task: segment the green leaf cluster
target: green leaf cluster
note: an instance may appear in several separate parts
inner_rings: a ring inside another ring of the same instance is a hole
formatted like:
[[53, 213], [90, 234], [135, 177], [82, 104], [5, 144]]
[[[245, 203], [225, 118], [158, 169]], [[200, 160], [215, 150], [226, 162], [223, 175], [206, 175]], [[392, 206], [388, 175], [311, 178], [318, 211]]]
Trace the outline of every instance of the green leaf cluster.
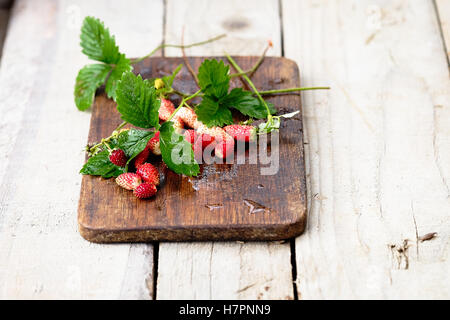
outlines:
[[[204, 94], [203, 99], [196, 109], [196, 113], [199, 120], [209, 127], [214, 126], [223, 126], [233, 123], [231, 109], [235, 109], [239, 111], [243, 114], [254, 118], [261, 119], [267, 117], [267, 111], [264, 105], [257, 98], [253, 97], [252, 93], [241, 88], [234, 88], [229, 92], [230, 81], [229, 66], [226, 66], [223, 61], [213, 60], [206, 59], [199, 68], [198, 76], [200, 88]], [[277, 110], [269, 103], [269, 108], [272, 114]]]
[[[160, 147], [163, 160], [170, 169], [177, 173], [190, 176], [197, 175], [199, 171], [199, 167], [194, 159], [194, 155], [191, 144], [186, 141], [183, 136], [175, 132], [172, 122], [166, 122], [159, 126], [159, 118], [158, 113], [160, 105], [160, 99], [157, 98], [157, 91], [154, 87], [151, 81], [142, 79], [140, 75], [136, 76], [131, 72], [125, 72], [117, 87], [117, 108], [121, 115], [122, 119], [138, 127], [145, 128], [155, 128], [160, 130]], [[126, 137], [126, 143], [122, 142], [121, 136], [119, 136], [118, 147], [123, 149], [129, 157], [135, 157], [144, 147], [148, 140], [147, 136], [142, 137], [134, 133], [133, 137]], [[165, 79], [170, 87], [177, 72], [174, 72], [173, 78]], [[131, 152], [136, 148], [137, 152]]]
[[115, 165], [109, 160], [110, 152], [109, 150], [105, 149], [96, 154], [89, 159], [80, 171], [81, 174], [90, 175], [101, 176], [104, 178], [116, 177], [121, 174], [128, 171], [128, 165], [145, 147], [149, 140], [154, 136], [154, 132], [134, 129], [130, 129], [120, 133], [117, 138], [112, 139], [108, 142], [108, 146], [112, 149], [122, 149], [125, 153], [128, 159], [127, 165], [124, 167], [119, 167]]
[[116, 44], [114, 36], [110, 34], [109, 29], [105, 27], [103, 22], [96, 18], [92, 17], [86, 17], [83, 22], [80, 38], [81, 42], [82, 52], [91, 59], [102, 63], [100, 64], [91, 64], [84, 67], [78, 73], [74, 90], [75, 102], [78, 109], [83, 111], [89, 108], [93, 102], [96, 90], [106, 82], [105, 89], [108, 97], [115, 99], [116, 95], [117, 82], [120, 80], [123, 72], [132, 70], [131, 62], [124, 54], [120, 53], [119, 48]]

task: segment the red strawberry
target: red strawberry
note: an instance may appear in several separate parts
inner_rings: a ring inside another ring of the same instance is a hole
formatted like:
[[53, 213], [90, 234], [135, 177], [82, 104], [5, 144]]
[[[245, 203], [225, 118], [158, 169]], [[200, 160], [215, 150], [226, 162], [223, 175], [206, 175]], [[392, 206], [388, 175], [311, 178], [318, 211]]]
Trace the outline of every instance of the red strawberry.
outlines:
[[234, 149], [234, 139], [221, 128], [216, 126], [209, 128], [202, 124], [198, 127], [198, 132], [202, 134], [207, 134], [213, 137], [217, 144], [215, 147], [215, 155], [220, 158], [224, 158], [228, 156]]
[[158, 131], [157, 131], [154, 136], [154, 137], [150, 139], [147, 145], [148, 149], [149, 148], [153, 154], [157, 155], [161, 155], [161, 153], [159, 139], [160, 132]]
[[135, 190], [134, 188], [133, 194], [138, 198], [142, 199], [149, 198], [153, 196], [157, 193], [157, 189], [155, 185], [151, 183], [141, 183]]
[[135, 158], [134, 163], [136, 169], [146, 162], [150, 154], [151, 150], [148, 145], [144, 148], [144, 150], [139, 153]]
[[200, 133], [196, 132], [196, 138], [195, 136], [196, 142], [196, 144], [201, 142], [202, 149], [204, 149], [209, 145], [214, 142], [215, 138], [206, 133]]
[[151, 183], [155, 185], [159, 185], [160, 180], [159, 173], [158, 169], [156, 167], [149, 163], [145, 163], [138, 167], [136, 173], [146, 182]]
[[231, 139], [226, 139], [219, 141], [215, 147], [215, 155], [219, 158], [223, 159], [227, 157], [234, 152], [234, 141], [231, 137]]
[[236, 140], [239, 141], [252, 142], [256, 140], [256, 127], [248, 125], [240, 125], [236, 124], [234, 125], [229, 125], [224, 127], [224, 130]]
[[120, 167], [124, 167], [125, 166], [127, 162], [127, 158], [125, 153], [124, 151], [120, 149], [116, 149], [115, 151], [114, 149], [109, 157], [109, 158], [112, 163]]
[[161, 102], [159, 110], [159, 118], [164, 121], [166, 121], [171, 115], [175, 110], [175, 108], [173, 104], [170, 100], [162, 98], [161, 97]]
[[[204, 134], [195, 132], [195, 141], [193, 145], [194, 155], [195, 159], [198, 163], [202, 163], [204, 154], [203, 153], [204, 149], [211, 144], [212, 144], [212, 149], [214, 146], [214, 138], [207, 134], [203, 133]], [[210, 149], [209, 148], [207, 154], [209, 155], [212, 150]]]
[[197, 121], [197, 116], [193, 110], [189, 108], [185, 107], [181, 107], [176, 114], [176, 115], [182, 119], [182, 120], [188, 127], [196, 129], [201, 123]]
[[192, 129], [187, 129], [189, 130], [185, 130], [184, 134], [185, 140], [192, 144], [194, 144], [195, 138], [195, 131]]
[[141, 177], [138, 175], [134, 173], [123, 173], [116, 178], [116, 183], [123, 188], [127, 189], [128, 190], [133, 190], [137, 188], [141, 183]]

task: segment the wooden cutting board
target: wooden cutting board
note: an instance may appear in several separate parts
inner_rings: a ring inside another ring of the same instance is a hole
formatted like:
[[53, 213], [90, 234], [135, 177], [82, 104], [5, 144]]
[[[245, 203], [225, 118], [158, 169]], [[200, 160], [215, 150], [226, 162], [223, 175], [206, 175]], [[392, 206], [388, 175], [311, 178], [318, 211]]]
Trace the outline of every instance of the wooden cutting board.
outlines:
[[[89, 241], [106, 243], [115, 242], [179, 241], [200, 240], [280, 240], [295, 237], [304, 230], [306, 219], [306, 193], [302, 117], [301, 113], [283, 122], [280, 130], [279, 169], [277, 175], [260, 175], [260, 169], [268, 166], [261, 164], [224, 164], [202, 165], [199, 177], [185, 177], [166, 170], [162, 172], [162, 183], [156, 197], [146, 200], [138, 200], [131, 192], [118, 187], [113, 179], [106, 180], [98, 177], [83, 176], [79, 203], [78, 218], [80, 234]], [[294, 61], [283, 58], [267, 58], [252, 78], [256, 86], [261, 90], [295, 87], [300, 85], [298, 68]], [[102, 93], [97, 96], [93, 108], [88, 142], [94, 142], [108, 136], [122, 122], [115, 104]], [[149, 58], [135, 66], [135, 70], [145, 78], [159, 77], [170, 74], [184, 60], [180, 58], [160, 58]], [[301, 110], [300, 94], [269, 96], [268, 101], [272, 102], [281, 114]], [[177, 76], [174, 87], [190, 94], [198, 89], [186, 67]], [[237, 57], [236, 61], [245, 70], [251, 68], [258, 57]], [[196, 71], [204, 58], [190, 57], [191, 64]], [[233, 78], [232, 87], [246, 85], [240, 78]], [[162, 168], [159, 158], [150, 161]], [[176, 105], [177, 96], [173, 96], [172, 99]]]

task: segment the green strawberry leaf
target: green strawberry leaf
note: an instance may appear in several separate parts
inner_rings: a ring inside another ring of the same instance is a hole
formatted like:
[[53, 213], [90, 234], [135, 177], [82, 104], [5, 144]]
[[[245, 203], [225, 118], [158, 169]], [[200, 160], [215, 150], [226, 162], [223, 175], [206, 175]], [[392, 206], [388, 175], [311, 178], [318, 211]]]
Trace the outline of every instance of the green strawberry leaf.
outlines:
[[115, 165], [109, 160], [109, 150], [105, 150], [100, 152], [88, 159], [86, 163], [80, 171], [81, 174], [86, 175], [102, 176], [103, 178], [107, 178], [116, 177], [121, 174], [125, 172], [126, 169]]
[[117, 148], [122, 149], [128, 157], [127, 165], [141, 152], [143, 151], [147, 144], [150, 139], [154, 136], [155, 132], [151, 131], [139, 130], [135, 129], [132, 129], [121, 132], [118, 137]]
[[212, 97], [205, 95], [200, 104], [196, 107], [195, 111], [198, 117], [198, 120], [204, 124], [209, 127], [216, 126], [222, 126], [233, 123], [232, 115], [230, 110], [225, 106], [216, 100]]
[[120, 59], [119, 61], [113, 69], [106, 83], [105, 90], [107, 94], [108, 97], [114, 99], [112, 100], [116, 100], [116, 91], [118, 82], [120, 81], [124, 72], [133, 70], [133, 68], [129, 59], [125, 57], [126, 56], [122, 54]]
[[[267, 111], [265, 107], [260, 100], [253, 96], [252, 92], [245, 91], [241, 88], [233, 88], [230, 92], [226, 97], [222, 99], [221, 103], [226, 106], [239, 110], [242, 114], [258, 119], [262, 119], [267, 118]], [[271, 114], [273, 114], [277, 111], [271, 103], [267, 103]]]
[[121, 55], [118, 46], [116, 45], [114, 36], [110, 35], [109, 29], [105, 27], [103, 22], [96, 18], [92, 17], [86, 17], [83, 22], [80, 38], [81, 42], [82, 52], [91, 59], [109, 64], [115, 64], [119, 62]]
[[219, 99], [227, 95], [229, 87], [230, 78], [229, 73], [229, 66], [226, 66], [223, 61], [205, 59], [199, 68], [198, 75], [199, 84], [203, 92], [208, 95], [215, 97]]
[[170, 169], [176, 173], [188, 176], [196, 176], [200, 171], [200, 169], [194, 158], [194, 153], [191, 144], [185, 140], [184, 136], [176, 133], [172, 121], [162, 123], [160, 130], [160, 147], [163, 160], [168, 167]]
[[143, 80], [140, 75], [136, 76], [131, 72], [127, 71], [123, 75], [117, 86], [116, 95], [117, 108], [120, 113], [123, 120], [128, 122], [135, 126], [142, 128], [159, 128], [159, 119], [158, 112], [160, 105], [160, 101], [157, 97], [155, 88], [147, 80]]
[[98, 87], [102, 85], [107, 77], [111, 69], [110, 65], [100, 64], [90, 64], [92, 65], [87, 65], [80, 70], [77, 76], [74, 91], [75, 103], [78, 109], [82, 111], [87, 110], [92, 104], [94, 100], [95, 93]]

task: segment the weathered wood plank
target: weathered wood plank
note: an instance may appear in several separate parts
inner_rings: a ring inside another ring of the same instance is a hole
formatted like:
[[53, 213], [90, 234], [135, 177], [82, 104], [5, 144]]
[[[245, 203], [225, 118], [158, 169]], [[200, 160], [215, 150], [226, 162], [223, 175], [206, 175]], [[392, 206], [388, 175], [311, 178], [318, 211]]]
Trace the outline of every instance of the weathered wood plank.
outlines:
[[442, 34], [445, 42], [446, 48], [446, 53], [449, 59], [450, 59], [450, 1], [448, 0], [435, 0], [436, 6], [438, 11], [439, 19], [441, 24]]
[[[143, 55], [161, 42], [163, 9], [162, 1], [134, 1], [132, 9], [127, 2], [117, 1], [46, 1], [17, 0], [14, 6], [0, 68], [0, 108], [3, 115], [0, 120], [0, 160], [3, 164], [0, 168], [0, 298], [152, 298], [152, 245], [94, 245], [82, 239], [77, 230], [76, 214], [81, 177], [77, 173], [84, 160], [82, 148], [87, 140], [90, 114], [77, 111], [73, 101], [73, 86], [77, 71], [87, 62], [79, 47], [79, 33], [81, 22], [85, 15], [94, 15], [104, 20], [114, 34], [122, 50], [131, 56]], [[134, 17], [132, 21], [117, 18], [126, 14]], [[148, 19], [148, 12], [152, 12], [152, 19]]]
[[[158, 271], [157, 299], [293, 299], [293, 292], [289, 244], [267, 243], [209, 243], [160, 244]], [[232, 54], [241, 55], [261, 54], [268, 38], [272, 39], [275, 47], [269, 54], [280, 55], [281, 51], [280, 28], [278, 12], [278, 2], [273, 0], [261, 1], [171, 1], [167, 2], [166, 43], [180, 43], [182, 27], [185, 26], [185, 43], [196, 42], [226, 32], [228, 37], [215, 43], [187, 50], [187, 55], [222, 55], [224, 50]], [[173, 56], [181, 54], [179, 50], [168, 49], [165, 54]]]
[[[285, 54], [299, 63], [304, 86], [329, 84], [333, 88], [328, 92], [310, 92], [303, 95], [306, 149], [307, 173], [310, 177], [308, 228], [296, 241], [298, 295], [302, 298], [446, 298], [450, 296], [449, 260], [450, 226], [449, 214], [450, 210], [450, 82], [446, 59], [432, 2], [424, 0], [418, 1], [328, 1], [324, 0], [294, 1], [284, 0], [283, 7]], [[419, 237], [434, 231], [438, 235], [431, 240], [422, 242]]]

